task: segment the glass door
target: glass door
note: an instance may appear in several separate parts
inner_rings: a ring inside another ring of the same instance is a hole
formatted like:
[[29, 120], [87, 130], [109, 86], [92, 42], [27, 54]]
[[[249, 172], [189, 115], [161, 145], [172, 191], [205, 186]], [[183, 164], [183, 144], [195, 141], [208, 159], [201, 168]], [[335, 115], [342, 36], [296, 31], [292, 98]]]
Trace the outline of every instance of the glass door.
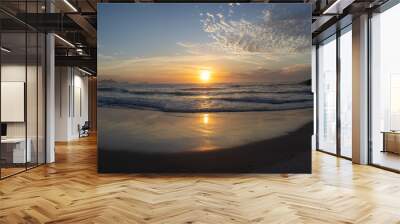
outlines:
[[335, 154], [337, 149], [336, 140], [337, 125], [336, 120], [336, 102], [337, 88], [336, 84], [337, 80], [336, 63], [336, 34], [319, 44], [317, 52], [318, 74], [318, 85], [317, 83], [318, 99], [317, 103], [318, 111], [318, 143], [317, 147], [319, 150]]
[[26, 163], [31, 161], [31, 151], [29, 150], [29, 144], [26, 136], [27, 130], [26, 107], [27, 73], [26, 60], [27, 56], [26, 47], [26, 33], [24, 32], [1, 32], [1, 39], [1, 83], [1, 127], [2, 131], [1, 135], [1, 177], [6, 177], [26, 170]]
[[[5, 14], [0, 11], [0, 45], [1, 49], [0, 66], [0, 88], [1, 92], [0, 103], [1, 138], [0, 151], [0, 178], [4, 178], [37, 166], [41, 164], [45, 163], [45, 60], [46, 56], [45, 51], [45, 46], [46, 42], [45, 35], [34, 28]], [[12, 2], [1, 2], [0, 5], [16, 6], [13, 8], [19, 13], [43, 13], [44, 9], [40, 6], [44, 5], [44, 1], [20, 2], [16, 4]]]
[[318, 116], [317, 120], [318, 130], [317, 136], [318, 150], [346, 158], [350, 159], [352, 156], [352, 26], [350, 24], [327, 39], [323, 41], [318, 45], [317, 54], [317, 73], [318, 77], [317, 82], [317, 100]]

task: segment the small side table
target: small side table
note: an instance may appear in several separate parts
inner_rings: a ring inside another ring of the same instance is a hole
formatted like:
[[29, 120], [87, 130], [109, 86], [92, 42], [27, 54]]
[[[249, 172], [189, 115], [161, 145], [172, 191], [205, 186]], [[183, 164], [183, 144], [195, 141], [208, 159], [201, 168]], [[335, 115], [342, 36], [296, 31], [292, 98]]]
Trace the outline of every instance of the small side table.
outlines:
[[400, 131], [384, 131], [380, 133], [384, 134], [383, 135], [383, 148], [382, 152], [389, 152], [393, 153], [400, 154]]

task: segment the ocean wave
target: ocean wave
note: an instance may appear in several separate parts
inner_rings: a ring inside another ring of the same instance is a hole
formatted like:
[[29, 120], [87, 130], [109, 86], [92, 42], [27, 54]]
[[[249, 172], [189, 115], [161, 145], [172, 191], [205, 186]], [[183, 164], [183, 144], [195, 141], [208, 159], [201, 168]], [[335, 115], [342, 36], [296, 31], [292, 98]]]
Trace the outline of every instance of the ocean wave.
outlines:
[[236, 98], [232, 97], [234, 98], [213, 98], [213, 100], [220, 100], [233, 102], [237, 102], [256, 103], [261, 103], [276, 104], [295, 103], [305, 102], [312, 101], [312, 99], [301, 98], [299, 99], [278, 99], [270, 98], [250, 97], [240, 97]]
[[236, 90], [216, 91], [212, 91], [212, 89], [216, 90], [217, 89], [221, 90], [224, 88], [209, 88], [206, 90], [203, 88], [189, 88], [192, 90], [186, 89], [181, 89], [184, 91], [170, 91], [148, 90], [131, 90], [123, 88], [111, 87], [99, 87], [98, 91], [107, 92], [113, 92], [130, 94], [139, 95], [162, 95], [185, 96], [189, 96], [212, 95], [216, 95], [214, 96], [220, 95], [243, 94], [270, 94], [268, 93], [275, 94], [290, 94], [301, 93], [310, 95], [312, 94], [311, 90], [307, 89], [281, 90]]
[[187, 84], [141, 84], [119, 83], [105, 83], [98, 86], [99, 94], [99, 106], [104, 107], [118, 107], [153, 110], [168, 112], [233, 112], [256, 111], [265, 111], [284, 110], [306, 108], [310, 108], [314, 105], [310, 86], [305, 85], [293, 84], [218, 84], [206, 86]]
[[226, 88], [220, 87], [194, 87], [190, 88], [184, 88], [180, 90], [187, 91], [209, 91], [222, 90]]
[[274, 99], [265, 99], [257, 101], [242, 99], [213, 99], [203, 100], [179, 101], [158, 100], [142, 98], [122, 97], [114, 97], [100, 96], [98, 102], [100, 107], [119, 107], [139, 109], [145, 108], [167, 112], [180, 112], [185, 113], [208, 112], [238, 112], [261, 111], [266, 111], [287, 110], [294, 109], [311, 108], [313, 104], [312, 100], [300, 99], [289, 100], [289, 99], [279, 101]]

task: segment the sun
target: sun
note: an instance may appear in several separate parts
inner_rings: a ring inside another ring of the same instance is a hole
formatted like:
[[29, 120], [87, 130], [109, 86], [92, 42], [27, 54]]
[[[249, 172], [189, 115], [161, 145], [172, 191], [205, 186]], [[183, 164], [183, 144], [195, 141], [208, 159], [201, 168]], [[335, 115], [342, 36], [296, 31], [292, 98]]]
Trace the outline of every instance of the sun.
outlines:
[[199, 74], [199, 77], [202, 82], [206, 82], [210, 81], [211, 77], [211, 71], [209, 70], [201, 70]]

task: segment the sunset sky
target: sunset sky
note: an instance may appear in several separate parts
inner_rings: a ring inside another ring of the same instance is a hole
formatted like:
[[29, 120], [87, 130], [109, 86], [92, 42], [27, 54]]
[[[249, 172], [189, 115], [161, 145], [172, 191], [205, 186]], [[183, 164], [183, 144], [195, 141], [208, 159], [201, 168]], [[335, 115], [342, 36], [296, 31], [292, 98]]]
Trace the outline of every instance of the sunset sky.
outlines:
[[211, 82], [216, 83], [302, 81], [311, 78], [311, 35], [311, 10], [309, 4], [281, 4], [249, 3], [235, 4], [219, 3], [207, 4], [203, 3], [195, 4], [158, 4], [145, 3], [141, 4], [98, 4], [98, 71], [100, 79], [110, 79], [121, 81], [155, 83], [192, 83]]

